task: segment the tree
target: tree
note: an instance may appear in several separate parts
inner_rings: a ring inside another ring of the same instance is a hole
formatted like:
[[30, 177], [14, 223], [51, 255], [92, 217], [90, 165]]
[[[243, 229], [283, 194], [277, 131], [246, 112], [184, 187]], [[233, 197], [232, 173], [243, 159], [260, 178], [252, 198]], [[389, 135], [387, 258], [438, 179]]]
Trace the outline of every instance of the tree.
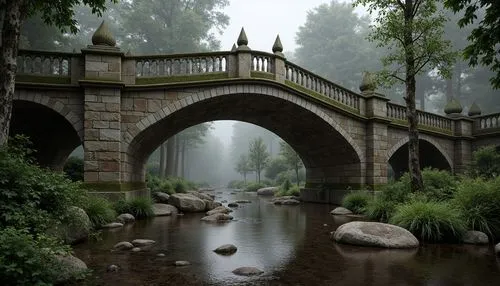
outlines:
[[20, 36], [20, 31], [23, 21], [34, 14], [35, 12], [39, 12], [44, 23], [55, 26], [62, 30], [69, 30], [72, 34], [77, 32], [77, 23], [74, 18], [74, 14], [73, 10], [74, 6], [82, 3], [91, 7], [93, 13], [100, 15], [105, 9], [105, 4], [106, 0], [53, 0], [49, 1], [45, 0], [0, 0], [1, 43], [0, 70], [0, 145], [6, 144], [9, 133], [9, 129], [11, 116], [17, 66], [17, 58]]
[[306, 22], [303, 26], [299, 27], [296, 37], [297, 48], [295, 52], [297, 63], [306, 68], [350, 89], [357, 89], [361, 80], [362, 72], [367, 69], [373, 69], [378, 66], [378, 55], [375, 46], [365, 39], [369, 31], [370, 18], [356, 15], [351, 4], [339, 3], [335, 0], [327, 4], [323, 4], [308, 12]]
[[249, 149], [249, 159], [251, 167], [255, 170], [258, 183], [260, 183], [260, 179], [261, 171], [264, 169], [268, 162], [269, 154], [262, 138], [258, 137], [250, 142]]
[[266, 178], [273, 180], [273, 181], [277, 179], [280, 173], [284, 172], [289, 170], [287, 164], [285, 160], [282, 156], [277, 156], [279, 157], [272, 158], [269, 162], [265, 169], [265, 173], [264, 174]]
[[405, 84], [405, 100], [407, 112], [409, 140], [408, 144], [409, 152], [409, 171], [411, 178], [411, 191], [423, 191], [423, 183], [419, 159], [419, 145], [418, 122], [415, 97], [416, 93], [416, 75], [438, 68], [441, 75], [447, 76], [455, 54], [451, 51], [449, 41], [442, 40], [443, 26], [446, 20], [442, 12], [437, 11], [436, 0], [356, 0], [355, 5], [368, 5], [368, 12], [378, 14], [369, 39], [376, 42], [380, 46], [389, 48], [390, 53], [381, 59], [385, 69], [380, 74], [386, 84], [393, 85], [397, 80]]
[[246, 184], [246, 176], [251, 170], [250, 162], [249, 161], [248, 156], [244, 155], [241, 155], [236, 165], [236, 166], [235, 170], [244, 177], [244, 181]]
[[458, 23], [460, 27], [464, 27], [473, 23], [478, 19], [478, 14], [484, 9], [485, 13], [484, 17], [480, 18], [479, 25], [472, 30], [468, 38], [470, 44], [464, 49], [464, 57], [469, 60], [469, 65], [475, 66], [479, 63], [486, 66], [490, 66], [492, 71], [496, 72], [496, 75], [490, 78], [491, 85], [496, 89], [500, 88], [500, 50], [497, 48], [500, 43], [500, 9], [500, 4], [498, 0], [444, 0], [445, 6], [451, 9], [455, 12], [464, 11], [464, 14]]
[[295, 171], [296, 177], [297, 186], [299, 186], [300, 182], [299, 175], [299, 170], [303, 167], [303, 163], [299, 156], [295, 151], [290, 145], [283, 141], [280, 144], [280, 154], [285, 160], [289, 167]]

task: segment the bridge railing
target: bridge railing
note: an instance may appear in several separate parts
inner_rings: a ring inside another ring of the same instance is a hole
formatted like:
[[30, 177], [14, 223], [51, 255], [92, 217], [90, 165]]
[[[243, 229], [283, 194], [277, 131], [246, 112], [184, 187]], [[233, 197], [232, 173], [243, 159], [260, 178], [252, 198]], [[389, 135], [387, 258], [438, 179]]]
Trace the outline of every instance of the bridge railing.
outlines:
[[485, 115], [482, 115], [474, 117], [473, 133], [488, 133], [488, 132], [500, 130], [500, 112], [498, 113], [489, 114]]
[[285, 79], [290, 82], [301, 87], [327, 97], [328, 98], [356, 110], [360, 110], [360, 99], [362, 96], [338, 85], [290, 62], [286, 61], [285, 64]]
[[270, 74], [275, 72], [275, 55], [264, 52], [256, 51], [251, 51], [251, 71], [254, 72], [261, 72], [268, 73]]
[[[452, 119], [436, 114], [417, 110], [417, 113], [419, 125], [432, 128], [446, 130], [450, 132], [452, 131]], [[389, 102], [387, 105], [387, 118], [399, 121], [406, 121], [404, 122], [406, 125], [407, 116], [407, 112], [406, 107], [401, 105]]]
[[75, 53], [40, 51], [19, 50], [17, 60], [17, 74], [20, 75], [40, 76], [57, 77], [59, 78], [64, 77], [71, 77], [71, 59], [80, 55]]
[[212, 52], [210, 53], [178, 54], [168, 55], [131, 56], [127, 58], [135, 60], [135, 69], [137, 78], [154, 77], [185, 76], [190, 75], [210, 74], [217, 73], [226, 73], [228, 70], [228, 58], [231, 52]]

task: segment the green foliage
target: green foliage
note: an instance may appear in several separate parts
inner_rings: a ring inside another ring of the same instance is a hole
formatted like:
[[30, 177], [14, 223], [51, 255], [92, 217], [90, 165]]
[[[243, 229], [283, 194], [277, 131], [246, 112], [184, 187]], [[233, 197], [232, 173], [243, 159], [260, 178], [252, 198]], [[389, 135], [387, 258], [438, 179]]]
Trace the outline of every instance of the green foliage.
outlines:
[[270, 160], [266, 168], [264, 173], [265, 177], [271, 180], [276, 180], [279, 174], [288, 170], [288, 167], [285, 159], [281, 157], [277, 157]]
[[244, 190], [246, 192], [257, 192], [258, 189], [266, 187], [267, 186], [262, 183], [258, 183], [255, 182], [247, 184], [247, 185]]
[[29, 155], [32, 151], [18, 141], [27, 141], [19, 137], [9, 140], [9, 145], [0, 147], [0, 228], [11, 226], [18, 228], [27, 228], [34, 233], [42, 232], [65, 218], [68, 208], [73, 205], [80, 205], [86, 194], [79, 184], [71, 182], [62, 174], [38, 167], [29, 159]]
[[136, 218], [145, 218], [154, 216], [154, 210], [153, 212], [152, 202], [150, 198], [142, 197], [138, 197], [130, 200], [120, 200], [114, 203], [114, 208], [116, 212], [120, 214], [124, 213], [128, 213], [132, 214]]
[[300, 182], [299, 171], [303, 166], [303, 162], [299, 156], [291, 146], [286, 143], [287, 142], [282, 141], [281, 143], [280, 141], [280, 155], [284, 158], [286, 163], [288, 164], [289, 168], [295, 171], [297, 186]]
[[466, 225], [457, 209], [452, 208], [449, 204], [441, 202], [426, 202], [415, 200], [405, 204], [399, 205], [389, 222], [404, 228], [408, 230], [421, 240], [432, 242], [455, 241], [459, 241], [466, 229]]
[[187, 180], [183, 178], [177, 177], [160, 178], [160, 177], [154, 175], [148, 174], [146, 180], [147, 187], [150, 189], [153, 194], [157, 192], [164, 192], [168, 194], [179, 193], [183, 193], [189, 190], [193, 190], [197, 189], [197, 185], [193, 182]]
[[292, 185], [291, 182], [287, 189], [286, 190], [286, 186], [282, 185], [276, 193], [275, 196], [279, 197], [282, 196], [294, 196], [299, 197], [300, 195], [300, 187], [296, 185]]
[[82, 207], [88, 215], [91, 222], [94, 228], [98, 228], [103, 225], [114, 221], [117, 216], [116, 212], [113, 208], [113, 204], [106, 199], [101, 197], [95, 196], [88, 196], [88, 197]]
[[394, 201], [381, 198], [377, 196], [377, 198], [369, 200], [365, 208], [365, 213], [369, 219], [387, 223], [394, 212], [397, 203]]
[[452, 198], [457, 188], [458, 182], [456, 178], [450, 173], [448, 171], [426, 168], [422, 173], [424, 184], [424, 192], [430, 199], [438, 201], [446, 201]]
[[364, 213], [369, 201], [372, 199], [372, 195], [370, 193], [363, 191], [356, 191], [350, 193], [345, 196], [344, 197], [342, 201], [342, 206], [350, 210], [354, 213], [356, 214], [360, 214]]
[[26, 230], [9, 227], [0, 230], [0, 273], [3, 285], [50, 285], [54, 284], [62, 267], [56, 258], [56, 255], [67, 253], [67, 249], [61, 246], [57, 241], [50, 237], [41, 234], [36, 236], [31, 234]]
[[[472, 24], [478, 20], [479, 25], [473, 29], [468, 37], [470, 45], [465, 48], [464, 53], [464, 57], [469, 60], [470, 66], [475, 66], [479, 63], [485, 66], [490, 66], [492, 71], [496, 71], [496, 75], [489, 80], [494, 88], [500, 88], [500, 55], [497, 48], [500, 41], [498, 36], [500, 33], [500, 26], [499, 22], [500, 16], [500, 7], [497, 0], [481, 0], [477, 1], [467, 0], [444, 0], [446, 6], [456, 12], [465, 11], [461, 20], [457, 23], [462, 27]], [[485, 13], [484, 17], [480, 18], [477, 17], [483, 9]]]
[[469, 228], [474, 230], [478, 230], [483, 232], [494, 238], [500, 238], [500, 177], [495, 178], [497, 179], [487, 181], [481, 178], [472, 179], [468, 178], [464, 178], [460, 183], [457, 191], [451, 203], [461, 210], [462, 215]]
[[473, 152], [473, 161], [471, 167], [470, 173], [474, 176], [478, 176], [486, 178], [494, 178], [500, 174], [500, 153], [495, 146], [487, 146], [479, 149]]
[[69, 178], [73, 181], [83, 181], [84, 163], [83, 159], [78, 157], [69, 157], [64, 166], [63, 170]]
[[242, 175], [244, 179], [245, 182], [246, 180], [246, 176], [249, 172], [253, 171], [252, 170], [248, 156], [242, 154], [236, 163], [236, 167], [235, 169], [238, 173]]
[[290, 180], [285, 180], [282, 185], [281, 187], [284, 191], [288, 191], [291, 187], [292, 184], [291, 184]]
[[258, 182], [260, 182], [260, 177], [261, 171], [268, 165], [269, 154], [262, 138], [258, 137], [251, 141], [249, 145], [249, 160], [250, 164], [255, 171], [257, 175]]
[[244, 189], [246, 187], [247, 183], [243, 181], [232, 180], [234, 181], [230, 181], [227, 186], [230, 189]]

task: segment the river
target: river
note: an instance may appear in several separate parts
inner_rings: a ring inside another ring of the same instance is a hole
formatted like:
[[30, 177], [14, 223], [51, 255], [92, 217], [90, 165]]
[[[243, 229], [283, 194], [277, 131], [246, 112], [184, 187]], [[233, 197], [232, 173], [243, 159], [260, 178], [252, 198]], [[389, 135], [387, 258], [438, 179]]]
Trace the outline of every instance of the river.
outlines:
[[[416, 250], [389, 250], [336, 244], [329, 239], [330, 232], [335, 230], [338, 226], [353, 219], [328, 215], [333, 206], [305, 203], [298, 206], [275, 206], [269, 202], [270, 198], [257, 197], [255, 193], [235, 193], [225, 190], [214, 192], [217, 201], [251, 200], [249, 204], [242, 204], [231, 213], [234, 218], [232, 222], [214, 224], [200, 221], [203, 214], [186, 214], [182, 216], [162, 217], [138, 221], [122, 228], [104, 231], [98, 240], [90, 240], [74, 247], [75, 255], [84, 261], [94, 271], [85, 284], [96, 285], [496, 285], [500, 285], [500, 259], [495, 256], [492, 246], [425, 244]], [[122, 241], [131, 241], [138, 238], [154, 239], [157, 243], [141, 252], [121, 251], [111, 251], [115, 243]], [[242, 266], [254, 266], [265, 272], [257, 277], [242, 277], [234, 275], [231, 271]], [[213, 249], [230, 242], [239, 248], [231, 257], [214, 254]], [[176, 260], [188, 260], [192, 265], [181, 267], [172, 266]], [[109, 264], [119, 265], [120, 269], [116, 272], [106, 272]], [[158, 257], [157, 253], [164, 253], [165, 257]]]

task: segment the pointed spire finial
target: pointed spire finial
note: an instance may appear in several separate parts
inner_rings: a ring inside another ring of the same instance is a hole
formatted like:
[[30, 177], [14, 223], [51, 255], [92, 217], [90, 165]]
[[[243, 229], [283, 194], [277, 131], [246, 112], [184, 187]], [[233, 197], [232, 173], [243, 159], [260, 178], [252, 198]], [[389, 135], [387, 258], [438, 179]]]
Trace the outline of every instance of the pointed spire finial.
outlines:
[[461, 114], [463, 110], [463, 108], [459, 101], [454, 97], [451, 97], [451, 98], [447, 103], [444, 109], [444, 112], [448, 115], [455, 114], [453, 115]]
[[231, 49], [231, 52], [235, 52], [237, 49], [237, 47], [235, 43], [233, 43], [233, 45]]
[[242, 27], [241, 31], [238, 38], [237, 43], [238, 46], [244, 46], [248, 45], [248, 41], [244, 28]]
[[481, 115], [481, 113], [482, 113], [480, 108], [476, 102], [475, 100], [470, 107], [468, 113], [469, 116], [474, 116]]
[[362, 81], [359, 87], [359, 88], [362, 93], [371, 94], [375, 92], [376, 86], [375, 80], [370, 72], [365, 71], [364, 73], [363, 71], [363, 76]]
[[278, 34], [273, 45], [272, 49], [273, 53], [277, 53], [281, 54], [283, 51], [283, 47], [279, 36]]
[[116, 41], [110, 31], [107, 25], [104, 20], [103, 20], [101, 24], [97, 29], [93, 35], [92, 37], [92, 41], [93, 45], [104, 45], [113, 47], [116, 45]]

